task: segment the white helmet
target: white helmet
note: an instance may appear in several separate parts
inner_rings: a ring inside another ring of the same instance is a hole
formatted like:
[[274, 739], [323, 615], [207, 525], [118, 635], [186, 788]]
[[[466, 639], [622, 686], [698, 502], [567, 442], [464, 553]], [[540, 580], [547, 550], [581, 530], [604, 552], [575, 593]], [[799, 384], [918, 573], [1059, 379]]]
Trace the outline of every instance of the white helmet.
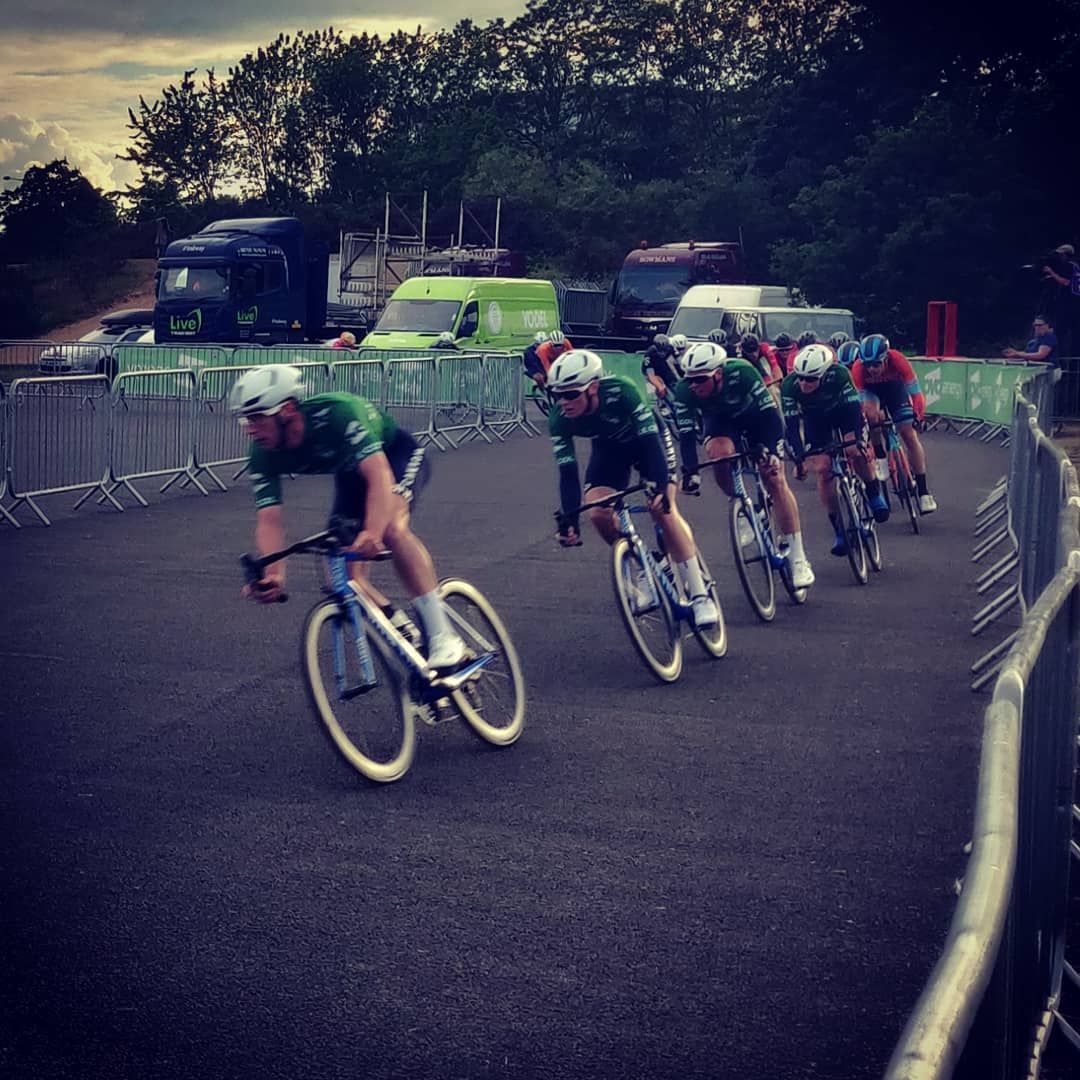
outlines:
[[564, 353], [555, 360], [548, 371], [547, 388], [556, 393], [568, 390], [579, 390], [603, 375], [602, 359], [593, 351], [582, 349], [573, 349]]
[[688, 343], [687, 335], [681, 334], [676, 334], [670, 338], [670, 345], [677, 350], [685, 349]]
[[229, 405], [232, 414], [244, 417], [257, 414], [276, 414], [289, 399], [300, 400], [303, 396], [302, 378], [300, 370], [293, 366], [282, 364], [270, 364], [251, 369], [241, 375], [232, 388]]
[[834, 361], [834, 356], [829, 348], [820, 344], [811, 344], [799, 351], [795, 357], [792, 368], [796, 376], [814, 379], [822, 376], [826, 370]]
[[548, 334], [548, 338], [552, 344], [557, 346], [565, 344], [565, 336], [559, 328], [553, 330]]
[[681, 363], [682, 368], [686, 377], [709, 374], [721, 367], [727, 358], [726, 350], [721, 346], [711, 342], [699, 342], [691, 346], [683, 357]]

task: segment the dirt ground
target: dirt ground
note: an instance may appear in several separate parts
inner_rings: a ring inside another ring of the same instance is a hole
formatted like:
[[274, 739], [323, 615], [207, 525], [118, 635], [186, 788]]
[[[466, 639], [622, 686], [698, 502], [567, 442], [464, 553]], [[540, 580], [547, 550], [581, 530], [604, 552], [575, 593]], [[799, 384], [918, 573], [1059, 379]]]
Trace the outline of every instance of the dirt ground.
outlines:
[[106, 307], [96, 313], [76, 322], [56, 328], [44, 335], [45, 340], [61, 342], [74, 341], [98, 327], [102, 316], [111, 312], [127, 308], [153, 308], [155, 292], [154, 277], [157, 263], [153, 260], [136, 260], [135, 264], [140, 270], [138, 287], [124, 295], [117, 298]]

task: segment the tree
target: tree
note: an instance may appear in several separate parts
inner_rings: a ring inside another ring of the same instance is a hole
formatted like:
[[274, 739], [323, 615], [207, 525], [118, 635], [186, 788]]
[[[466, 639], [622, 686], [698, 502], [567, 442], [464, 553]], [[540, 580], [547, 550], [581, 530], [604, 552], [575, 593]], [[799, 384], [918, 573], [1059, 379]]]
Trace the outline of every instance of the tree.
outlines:
[[43, 166], [28, 168], [18, 188], [0, 194], [0, 222], [4, 228], [3, 243], [9, 259], [62, 256], [91, 242], [100, 245], [117, 224], [116, 212], [111, 201], [85, 178], [80, 171], [69, 166], [65, 157]]
[[209, 203], [216, 197], [219, 188], [234, 176], [232, 162], [234, 127], [226, 111], [221, 88], [211, 68], [201, 88], [195, 86], [193, 69], [185, 72], [180, 87], [169, 86], [163, 90], [162, 97], [149, 106], [140, 95], [138, 114], [128, 109], [133, 143], [126, 154], [118, 156], [139, 166], [144, 182], [173, 185], [181, 198]]

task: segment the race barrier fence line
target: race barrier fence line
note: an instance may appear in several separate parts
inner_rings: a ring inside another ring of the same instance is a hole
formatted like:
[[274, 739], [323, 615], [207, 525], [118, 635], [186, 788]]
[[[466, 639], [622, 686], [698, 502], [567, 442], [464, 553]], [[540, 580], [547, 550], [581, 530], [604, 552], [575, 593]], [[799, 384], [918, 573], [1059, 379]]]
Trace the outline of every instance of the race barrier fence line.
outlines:
[[[159, 364], [142, 371], [122, 370], [111, 383], [106, 375], [18, 378], [7, 391], [0, 383], [0, 520], [21, 528], [15, 511], [26, 504], [44, 526], [52, 523], [37, 500], [46, 495], [81, 492], [76, 508], [95, 495], [122, 512], [124, 493], [141, 506], [148, 504], [138, 484], [144, 480], [161, 479], [160, 493], [178, 483], [208, 495], [204, 480], [221, 492], [229, 489], [219, 470], [236, 465], [233, 481], [247, 468], [248, 440], [228, 410], [228, 397], [238, 376], [258, 363], [287, 362], [302, 369], [309, 394], [340, 388], [361, 394], [387, 410], [400, 425], [442, 452], [478, 438], [490, 443], [519, 427], [526, 431], [520, 359], [507, 354], [404, 355], [383, 359], [336, 359], [340, 352], [327, 349], [247, 348], [168, 349], [171, 355], [182, 355], [200, 367], [171, 368]], [[238, 363], [216, 363], [232, 355]], [[131, 346], [142, 351], [165, 347]], [[118, 358], [122, 368], [132, 361]]]
[[1036, 1076], [1050, 1048], [1069, 1058], [1065, 1071], [1080, 1064], [1080, 1034], [1066, 1015], [1080, 1008], [1080, 981], [1075, 952], [1080, 942], [1069, 940], [1068, 897], [1080, 887], [1080, 847], [1072, 837], [1072, 821], [1080, 821], [1080, 806], [1076, 805], [1078, 726], [1080, 706], [1080, 485], [1071, 462], [1039, 426], [1053, 417], [1054, 372], [1032, 371], [1022, 391], [1014, 386], [1009, 472], [976, 511], [981, 525], [998, 530], [981, 545], [987, 551], [1008, 536], [1019, 576], [1009, 599], [1024, 610], [1020, 626], [990, 653], [997, 679], [984, 723], [971, 855], [944, 949], [894, 1051], [886, 1073], [887, 1080], [1005, 1080]]

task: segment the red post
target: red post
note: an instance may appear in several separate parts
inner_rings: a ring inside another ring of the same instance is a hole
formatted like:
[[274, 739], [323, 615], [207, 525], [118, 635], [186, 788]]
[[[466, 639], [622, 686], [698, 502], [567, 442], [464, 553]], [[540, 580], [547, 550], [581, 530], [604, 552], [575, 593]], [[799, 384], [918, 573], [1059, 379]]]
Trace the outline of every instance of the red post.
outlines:
[[940, 358], [957, 355], [957, 303], [948, 301], [929, 301], [927, 308], [927, 324], [925, 356]]

